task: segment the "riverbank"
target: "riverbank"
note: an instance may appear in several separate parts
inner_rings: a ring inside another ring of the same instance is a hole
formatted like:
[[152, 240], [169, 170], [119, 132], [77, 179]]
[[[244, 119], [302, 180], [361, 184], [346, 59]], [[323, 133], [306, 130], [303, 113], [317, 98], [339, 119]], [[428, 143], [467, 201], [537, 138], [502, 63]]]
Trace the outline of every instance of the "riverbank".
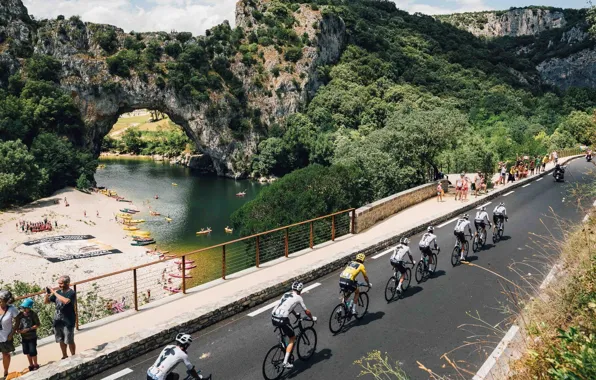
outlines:
[[[46, 198], [41, 199], [24, 206], [3, 212], [0, 216], [0, 265], [2, 269], [2, 282], [11, 283], [18, 280], [42, 286], [55, 283], [57, 277], [64, 274], [69, 274], [74, 282], [115, 271], [135, 265], [156, 260], [156, 256], [146, 254], [147, 248], [131, 246], [131, 238], [115, 220], [115, 216], [121, 208], [128, 207], [146, 211], [142, 205], [120, 202], [99, 193], [84, 193], [72, 188], [65, 188]], [[48, 220], [52, 227], [51, 231], [25, 233], [19, 226], [21, 221], [37, 223]], [[65, 198], [70, 206], [66, 206]]]

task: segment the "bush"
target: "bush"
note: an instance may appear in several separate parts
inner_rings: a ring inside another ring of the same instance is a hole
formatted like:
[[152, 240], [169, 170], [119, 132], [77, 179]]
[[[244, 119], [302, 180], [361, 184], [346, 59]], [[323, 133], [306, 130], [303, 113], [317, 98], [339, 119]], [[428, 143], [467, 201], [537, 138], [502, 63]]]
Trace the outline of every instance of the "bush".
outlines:
[[107, 53], [112, 54], [118, 49], [118, 42], [116, 32], [111, 28], [108, 27], [97, 30], [94, 35], [94, 38], [97, 44]]
[[188, 32], [179, 32], [181, 33], [177, 33], [176, 38], [181, 44], [184, 44], [192, 38], [192, 33]]
[[130, 50], [122, 50], [117, 54], [113, 56], [106, 59], [106, 61], [110, 73], [121, 77], [126, 78], [130, 76], [130, 70], [135, 68], [139, 61], [139, 57], [137, 52]]
[[182, 52], [182, 48], [180, 44], [173, 42], [175, 43], [170, 43], [165, 46], [165, 53], [173, 58], [177, 58], [180, 54]]
[[76, 185], [77, 189], [82, 190], [86, 190], [90, 188], [91, 187], [91, 183], [90, 182], [85, 174], [81, 174], [77, 180]]
[[303, 54], [302, 48], [298, 47], [288, 47], [284, 53], [284, 57], [287, 61], [296, 62], [302, 58]]
[[61, 69], [61, 63], [53, 57], [47, 55], [35, 54], [29, 59], [27, 61], [25, 66], [28, 78], [35, 80], [43, 80], [47, 81], [58, 82]]

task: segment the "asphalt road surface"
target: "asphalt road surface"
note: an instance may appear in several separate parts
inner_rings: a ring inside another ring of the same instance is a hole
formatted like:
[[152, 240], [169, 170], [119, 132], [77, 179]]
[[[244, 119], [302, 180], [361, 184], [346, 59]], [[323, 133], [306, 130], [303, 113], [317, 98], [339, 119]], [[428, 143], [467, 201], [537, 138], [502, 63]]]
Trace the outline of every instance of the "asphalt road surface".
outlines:
[[[502, 240], [493, 246], [490, 231], [486, 247], [476, 254], [470, 251], [470, 262], [480, 267], [464, 265], [452, 267], [449, 258], [455, 242], [453, 234], [454, 221], [435, 229], [441, 250], [437, 272], [429, 280], [418, 285], [413, 278], [411, 286], [402, 299], [387, 303], [384, 298], [384, 288], [392, 272], [389, 262], [389, 253], [377, 258], [368, 257], [365, 263], [373, 288], [369, 291], [370, 303], [368, 314], [360, 321], [351, 321], [343, 332], [333, 336], [328, 327], [330, 313], [339, 302], [338, 271], [309, 284], [314, 286], [304, 297], [307, 306], [319, 320], [315, 327], [319, 337], [316, 352], [309, 362], [296, 361], [294, 369], [284, 374], [284, 378], [301, 379], [356, 379], [361, 370], [353, 362], [375, 349], [387, 353], [394, 362], [399, 362], [411, 379], [429, 379], [428, 374], [418, 368], [417, 361], [439, 374], [457, 378], [456, 372], [441, 355], [448, 353], [449, 358], [460, 367], [465, 378], [471, 378], [507, 331], [512, 304], [506, 290], [515, 288], [482, 267], [496, 272], [527, 288], [528, 281], [539, 285], [557, 256], [545, 257], [555, 253], [540, 236], [561, 237], [560, 220], [579, 222], [584, 217], [568, 194], [568, 189], [579, 183], [592, 183], [596, 177], [591, 172], [594, 166], [579, 158], [568, 166], [565, 183], [555, 183], [550, 175], [491, 201], [487, 208], [491, 217], [493, 208], [501, 201], [505, 202], [510, 217]], [[189, 351], [190, 360], [205, 374], [212, 373], [214, 380], [245, 380], [262, 379], [262, 364], [266, 353], [278, 340], [270, 319], [271, 308], [251, 315], [269, 302], [192, 335], [194, 342]], [[146, 371], [161, 351], [156, 350], [93, 377], [93, 379], [146, 379]], [[421, 235], [410, 236], [414, 260], [419, 261], [418, 241]], [[184, 379], [185, 368], [181, 365], [177, 369]], [[477, 326], [498, 326], [489, 329]], [[517, 274], [510, 268], [517, 268]]]

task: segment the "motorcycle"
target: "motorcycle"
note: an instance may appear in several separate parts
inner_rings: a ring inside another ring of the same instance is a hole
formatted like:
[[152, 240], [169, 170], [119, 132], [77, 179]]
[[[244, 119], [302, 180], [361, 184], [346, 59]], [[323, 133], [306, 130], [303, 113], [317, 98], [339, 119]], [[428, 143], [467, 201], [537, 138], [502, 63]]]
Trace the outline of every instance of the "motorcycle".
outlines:
[[553, 173], [553, 177], [556, 183], [557, 182], [564, 182], [564, 178], [565, 168], [564, 166], [557, 166], [554, 171]]

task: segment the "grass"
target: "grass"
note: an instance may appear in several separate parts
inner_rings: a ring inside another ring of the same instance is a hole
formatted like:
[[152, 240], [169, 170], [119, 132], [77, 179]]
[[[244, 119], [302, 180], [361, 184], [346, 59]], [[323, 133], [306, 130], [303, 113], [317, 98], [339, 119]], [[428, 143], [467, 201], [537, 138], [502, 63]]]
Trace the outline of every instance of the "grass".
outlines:
[[124, 131], [129, 128], [133, 127], [141, 131], [155, 132], [159, 130], [168, 131], [182, 128], [170, 120], [169, 117], [155, 122], [150, 122], [151, 117], [149, 113], [144, 115], [129, 117], [120, 117], [112, 129], [108, 134], [111, 138], [119, 139]]

